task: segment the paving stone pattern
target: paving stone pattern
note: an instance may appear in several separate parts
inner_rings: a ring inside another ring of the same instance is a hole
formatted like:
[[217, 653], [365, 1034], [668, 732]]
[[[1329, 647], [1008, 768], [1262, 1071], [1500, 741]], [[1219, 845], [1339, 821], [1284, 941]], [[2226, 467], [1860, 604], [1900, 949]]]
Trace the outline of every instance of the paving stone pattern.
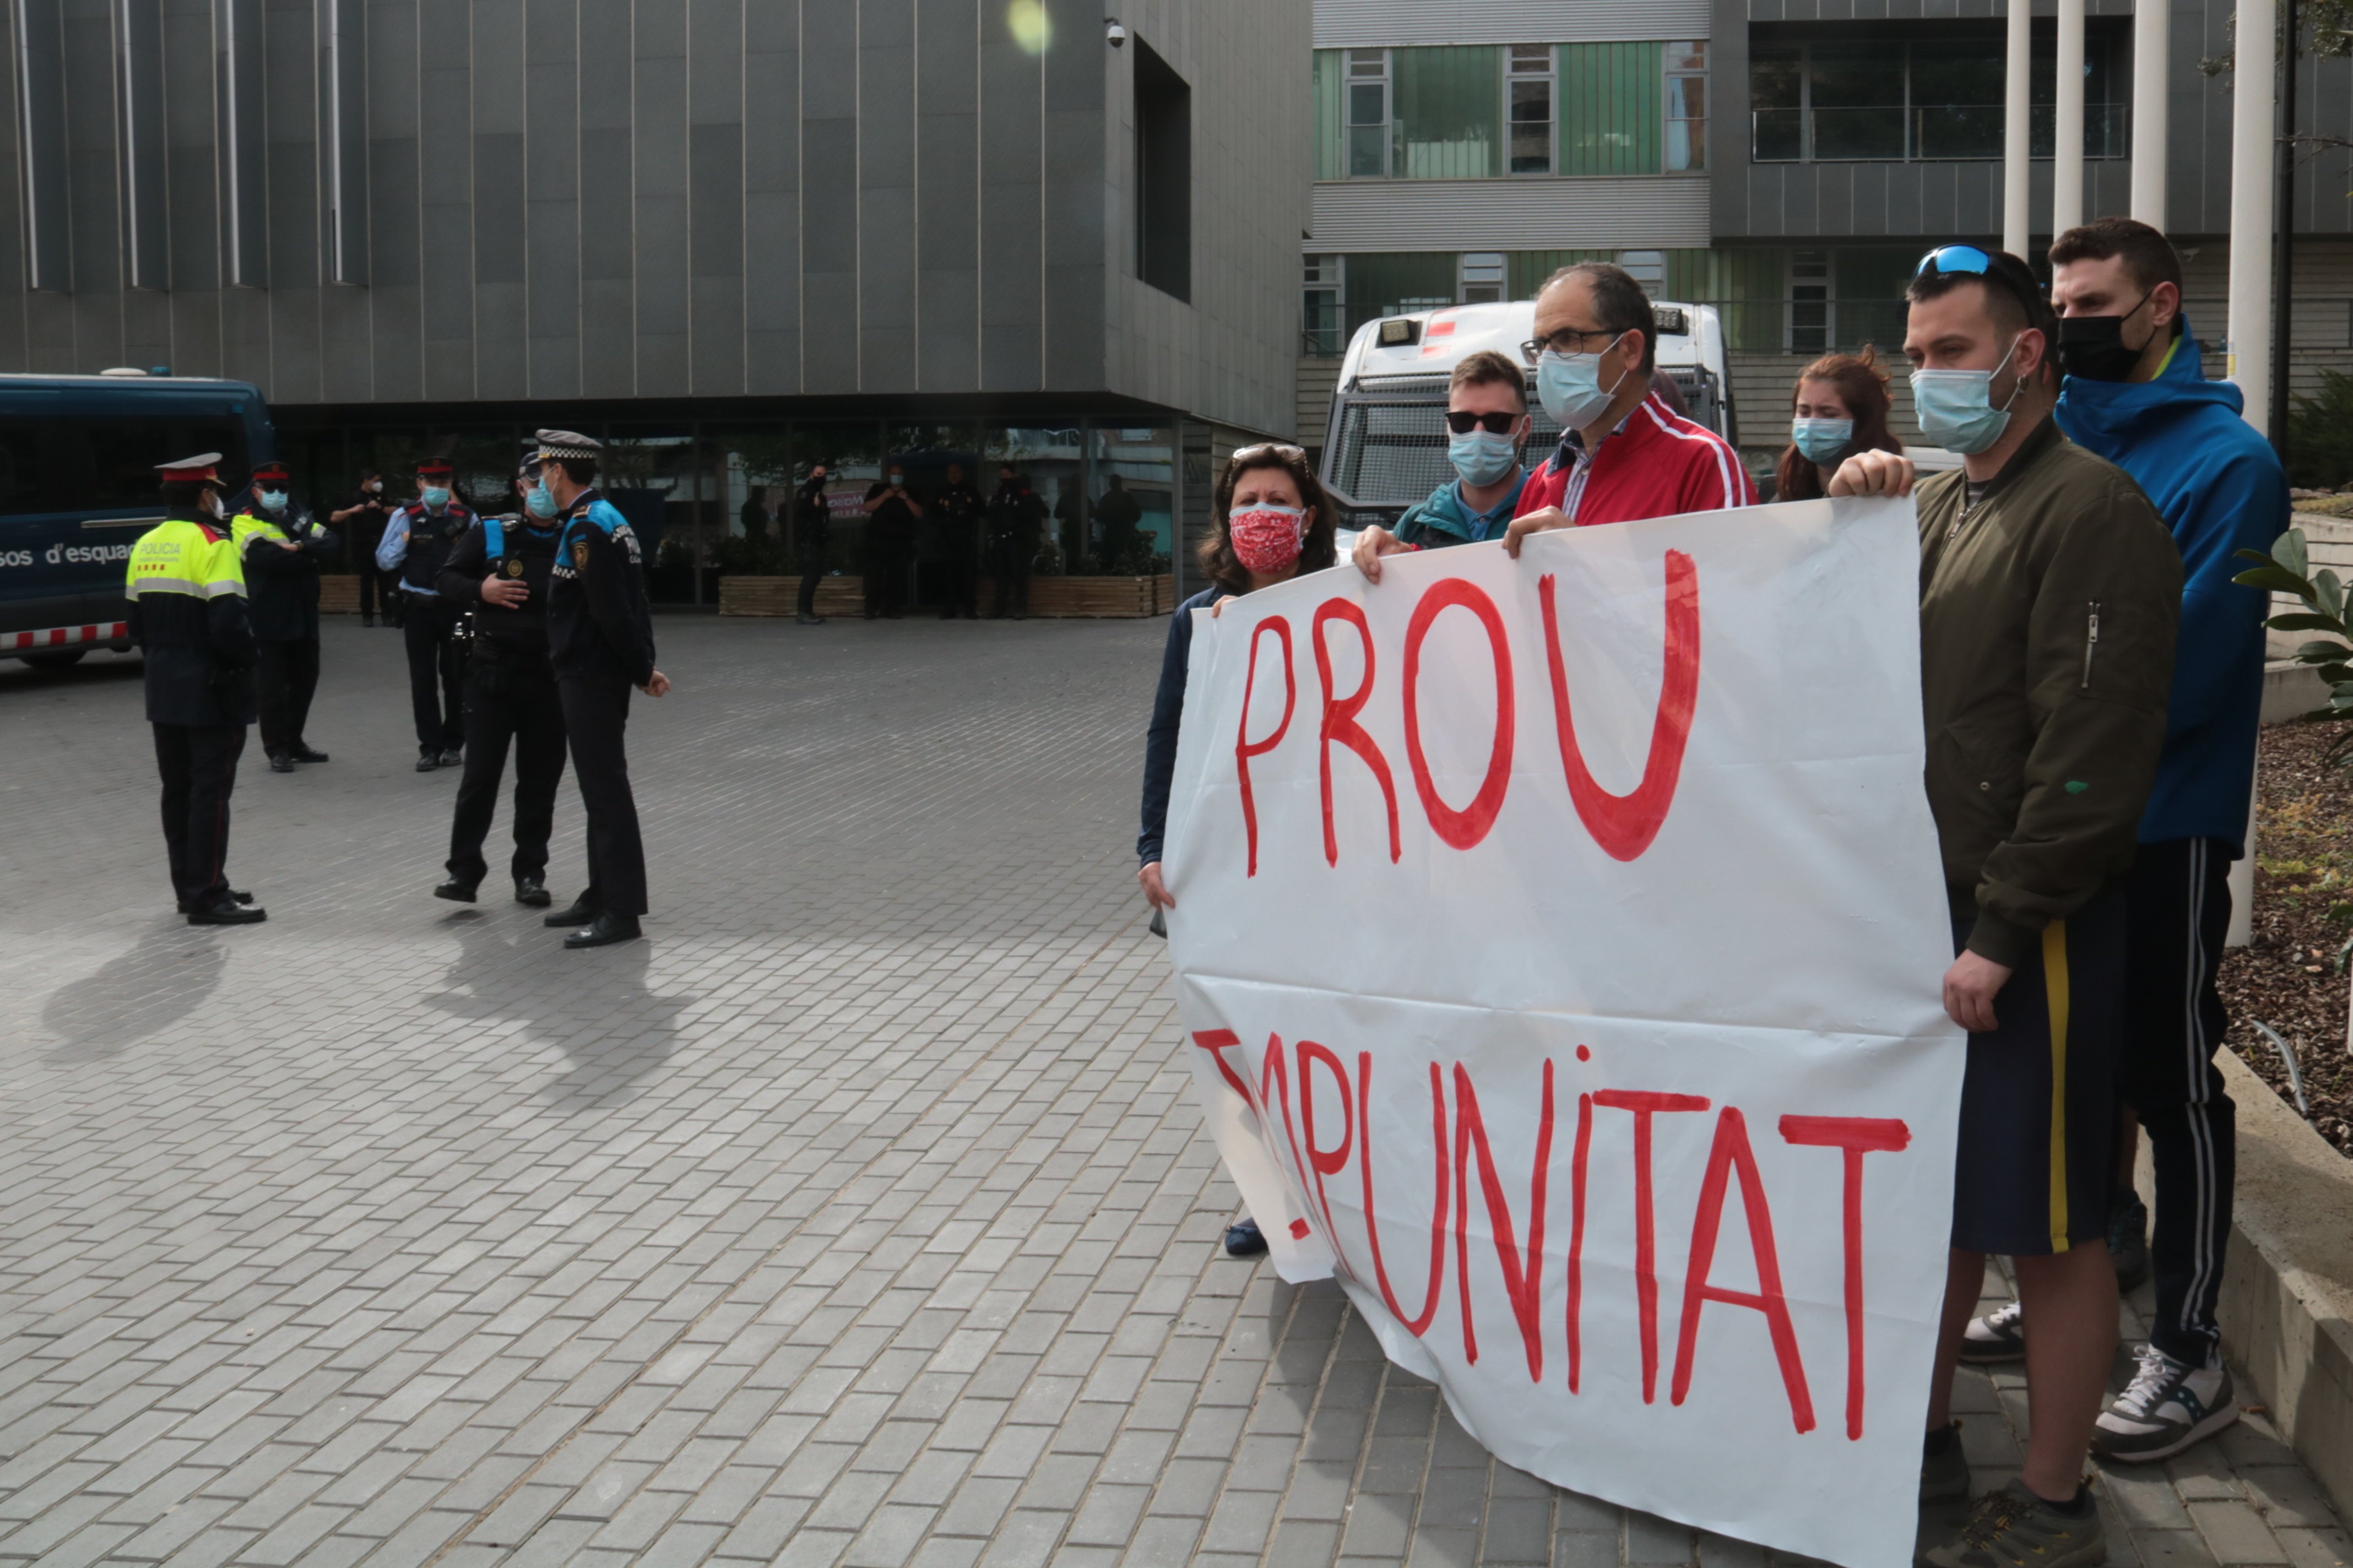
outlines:
[[[169, 913], [135, 664], [100, 657], [60, 678], [0, 665], [0, 818], [8, 870], [0, 985], [0, 1561], [43, 1563], [868, 1565], [1534, 1563], [1762, 1565], [1767, 1553], [1562, 1492], [1493, 1461], [1445, 1413], [1432, 1386], [1389, 1367], [1335, 1288], [1293, 1289], [1215, 1247], [1235, 1202], [1189, 1102], [1159, 942], [1146, 934], [1129, 877], [1140, 736], [1165, 625], [744, 625], [675, 617], [659, 624], [674, 697], [638, 707], [632, 737], [657, 904], [647, 942], [577, 955], [499, 896], [470, 910], [434, 900], [454, 778], [414, 773], [397, 636], [333, 625], [312, 737], [335, 761], [282, 778], [249, 760], [238, 787], [232, 870], [273, 913], [258, 930], [192, 931]], [[2105, 1483], [2116, 1563], [2338, 1567], [2348, 1539], [2306, 1475], [2254, 1416], [2216, 1446]], [[1965, 1436], [1984, 1486], [2016, 1464], [2023, 1392], [2008, 1375], [1971, 1380]], [[579, 814], [566, 786], [553, 882], [564, 896], [579, 885]]]

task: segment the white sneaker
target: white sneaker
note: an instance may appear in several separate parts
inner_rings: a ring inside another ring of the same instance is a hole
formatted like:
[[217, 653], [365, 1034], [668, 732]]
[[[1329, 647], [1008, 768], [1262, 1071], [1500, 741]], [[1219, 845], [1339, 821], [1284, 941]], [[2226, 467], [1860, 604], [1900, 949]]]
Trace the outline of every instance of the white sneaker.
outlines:
[[2021, 1360], [2025, 1352], [2022, 1304], [2014, 1301], [1992, 1312], [1972, 1320], [1967, 1328], [1957, 1358], [1964, 1363], [1981, 1364]]
[[2102, 1458], [2130, 1462], [2154, 1461], [2179, 1452], [2234, 1422], [2240, 1414], [2228, 1370], [2219, 1365], [2194, 1368], [2149, 1345], [2142, 1346], [2137, 1371], [2129, 1386], [2098, 1419], [2093, 1437], [2093, 1451]]

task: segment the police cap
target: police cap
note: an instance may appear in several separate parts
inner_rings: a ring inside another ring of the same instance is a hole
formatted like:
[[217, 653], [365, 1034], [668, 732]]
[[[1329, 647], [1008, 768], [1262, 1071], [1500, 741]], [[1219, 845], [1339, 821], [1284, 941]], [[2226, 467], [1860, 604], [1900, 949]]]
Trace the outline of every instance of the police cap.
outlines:
[[257, 485], [266, 480], [288, 481], [290, 477], [290, 470], [283, 463], [272, 460], [259, 464], [251, 470], [250, 480]]
[[536, 432], [540, 458], [596, 462], [601, 455], [601, 443], [577, 432], [557, 429], [542, 429]]
[[157, 465], [156, 468], [163, 482], [219, 483], [217, 467], [223, 456], [217, 452], [207, 452]]
[[414, 471], [417, 476], [429, 479], [451, 477], [454, 473], [454, 466], [448, 458], [442, 457], [427, 457], [418, 459]]

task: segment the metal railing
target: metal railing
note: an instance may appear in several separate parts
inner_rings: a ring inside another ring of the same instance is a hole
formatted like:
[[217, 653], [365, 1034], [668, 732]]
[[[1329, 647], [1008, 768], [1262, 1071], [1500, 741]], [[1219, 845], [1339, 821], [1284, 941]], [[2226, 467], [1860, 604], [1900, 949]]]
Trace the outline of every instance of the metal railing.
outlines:
[[[1756, 162], [1895, 162], [1995, 160], [2002, 157], [2006, 110], [2000, 104], [1752, 109], [1752, 159]], [[2120, 158], [2128, 155], [2128, 107], [2122, 103], [2086, 105], [2084, 155], [2090, 158]], [[2055, 144], [2055, 110], [2042, 104], [2033, 109], [2029, 127], [2032, 157], [2049, 158]]]

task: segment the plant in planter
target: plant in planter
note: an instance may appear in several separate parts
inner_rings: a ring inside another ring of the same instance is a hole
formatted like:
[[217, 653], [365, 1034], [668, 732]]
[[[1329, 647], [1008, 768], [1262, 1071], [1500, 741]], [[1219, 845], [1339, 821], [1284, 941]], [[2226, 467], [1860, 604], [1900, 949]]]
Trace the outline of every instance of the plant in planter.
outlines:
[[[2304, 531], [2293, 528], [2274, 541], [2270, 553], [2241, 550], [2236, 556], [2257, 564], [2233, 577], [2236, 583], [2271, 592], [2287, 593], [2303, 602], [2306, 609], [2269, 617], [2266, 624], [2274, 630], [2327, 634], [2300, 645], [2294, 656], [2295, 662], [2312, 667], [2331, 689], [2327, 706], [2303, 716], [2305, 722], [2353, 720], [2353, 626], [2348, 624], [2345, 586], [2332, 570], [2311, 571]], [[2325, 758], [2330, 765], [2348, 766], [2348, 746], [2353, 744], [2353, 724], [2335, 736]]]

